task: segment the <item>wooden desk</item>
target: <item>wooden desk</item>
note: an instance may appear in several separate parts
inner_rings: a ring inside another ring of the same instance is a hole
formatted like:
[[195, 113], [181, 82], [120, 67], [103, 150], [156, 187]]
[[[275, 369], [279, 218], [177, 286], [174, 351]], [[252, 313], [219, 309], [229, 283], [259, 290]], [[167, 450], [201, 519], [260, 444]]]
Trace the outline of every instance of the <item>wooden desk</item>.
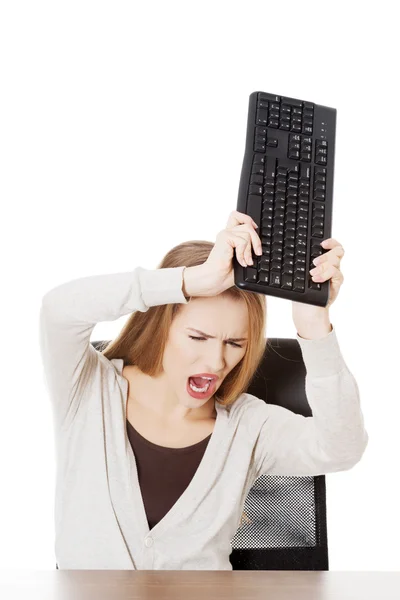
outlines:
[[126, 600], [130, 599], [151, 600], [296, 600], [400, 600], [400, 572], [346, 572], [324, 571], [160, 571], [64, 570], [44, 571], [22, 570], [0, 570], [0, 598], [6, 600]]

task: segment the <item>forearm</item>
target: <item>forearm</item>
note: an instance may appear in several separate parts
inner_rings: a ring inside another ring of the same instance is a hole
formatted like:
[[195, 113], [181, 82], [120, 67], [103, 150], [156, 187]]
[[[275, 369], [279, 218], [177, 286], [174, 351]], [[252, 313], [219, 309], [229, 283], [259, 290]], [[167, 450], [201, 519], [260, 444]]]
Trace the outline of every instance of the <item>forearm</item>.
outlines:
[[190, 267], [184, 267], [183, 273], [182, 292], [188, 301], [191, 296], [203, 297], [215, 295], [216, 293], [213, 286], [210, 275], [204, 267], [204, 265], [197, 265]]
[[311, 340], [320, 339], [328, 335], [332, 330], [332, 326], [330, 320], [329, 309], [312, 305], [301, 304], [293, 301], [292, 306], [292, 318], [298, 334], [303, 339]]
[[150, 270], [138, 266], [132, 271], [85, 277], [70, 281], [53, 288], [43, 296], [40, 312], [40, 347], [45, 374], [56, 409], [57, 421], [59, 425], [75, 415], [79, 398], [76, 394], [79, 381], [87, 380], [95, 371], [98, 357], [89, 340], [97, 322], [111, 321], [136, 311], [146, 312], [150, 307], [173, 303], [184, 303], [181, 287], [183, 267]]

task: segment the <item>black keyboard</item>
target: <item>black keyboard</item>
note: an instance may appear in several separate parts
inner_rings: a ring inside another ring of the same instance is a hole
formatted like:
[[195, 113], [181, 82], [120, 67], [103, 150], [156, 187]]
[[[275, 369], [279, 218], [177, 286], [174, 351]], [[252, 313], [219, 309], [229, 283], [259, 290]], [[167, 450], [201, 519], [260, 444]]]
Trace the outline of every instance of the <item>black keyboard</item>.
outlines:
[[234, 254], [235, 286], [246, 290], [323, 307], [328, 303], [330, 280], [320, 283], [312, 281], [309, 270], [315, 267], [312, 261], [316, 257], [328, 251], [320, 246], [321, 241], [331, 237], [336, 121], [336, 109], [296, 99], [260, 92], [253, 92], [249, 98], [249, 102], [246, 143], [238, 193], [237, 210], [251, 216], [258, 226], [256, 231], [262, 242], [262, 255], [256, 255], [252, 248], [253, 266], [242, 267]]

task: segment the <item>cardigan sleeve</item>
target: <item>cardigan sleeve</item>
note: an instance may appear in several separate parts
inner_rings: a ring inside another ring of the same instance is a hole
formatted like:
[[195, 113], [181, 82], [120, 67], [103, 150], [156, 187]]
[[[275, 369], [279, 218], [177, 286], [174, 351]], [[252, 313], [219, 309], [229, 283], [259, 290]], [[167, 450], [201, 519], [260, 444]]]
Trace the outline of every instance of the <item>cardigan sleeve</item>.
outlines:
[[179, 267], [149, 270], [137, 266], [133, 271], [84, 277], [67, 282], [52, 289], [43, 296], [39, 318], [39, 343], [45, 380], [50, 396], [53, 408], [53, 414], [59, 427], [70, 424], [82, 400], [82, 390], [96, 370], [101, 354], [90, 344], [90, 337], [97, 322], [112, 321], [137, 310], [145, 313], [150, 307], [171, 303], [188, 304], [182, 291], [184, 266]]
[[305, 390], [313, 416], [305, 417], [280, 406], [268, 404], [263, 401], [256, 403], [250, 403], [248, 409], [253, 429], [259, 427], [254, 452], [254, 465], [257, 478], [262, 474], [296, 476], [313, 476], [350, 469], [361, 459], [368, 442], [368, 435], [365, 429], [357, 382], [347, 366], [341, 353], [334, 328], [326, 337], [315, 340], [307, 340], [297, 335], [306, 369]]

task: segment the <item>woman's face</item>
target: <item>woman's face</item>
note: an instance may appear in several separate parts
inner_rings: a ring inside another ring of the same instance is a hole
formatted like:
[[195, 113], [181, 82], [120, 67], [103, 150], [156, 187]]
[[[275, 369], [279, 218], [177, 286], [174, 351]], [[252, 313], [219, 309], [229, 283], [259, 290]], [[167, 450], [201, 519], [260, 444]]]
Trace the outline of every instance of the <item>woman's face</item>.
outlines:
[[[247, 339], [232, 341], [228, 338], [247, 338], [248, 332], [247, 327], [248, 317], [246, 304], [242, 301], [237, 301], [222, 295], [211, 297], [203, 297], [192, 299], [187, 305], [183, 305], [172, 323], [163, 357], [164, 372], [161, 377], [165, 388], [169, 392], [167, 402], [171, 407], [178, 406], [188, 409], [204, 409], [198, 412], [183, 411], [183, 415], [199, 416], [214, 412], [214, 395], [228, 374], [245, 355]], [[200, 373], [209, 373], [217, 376], [216, 388], [210, 390], [204, 398], [198, 399], [191, 396], [187, 389], [188, 377]], [[209, 334], [214, 338], [207, 338], [193, 329]]]

